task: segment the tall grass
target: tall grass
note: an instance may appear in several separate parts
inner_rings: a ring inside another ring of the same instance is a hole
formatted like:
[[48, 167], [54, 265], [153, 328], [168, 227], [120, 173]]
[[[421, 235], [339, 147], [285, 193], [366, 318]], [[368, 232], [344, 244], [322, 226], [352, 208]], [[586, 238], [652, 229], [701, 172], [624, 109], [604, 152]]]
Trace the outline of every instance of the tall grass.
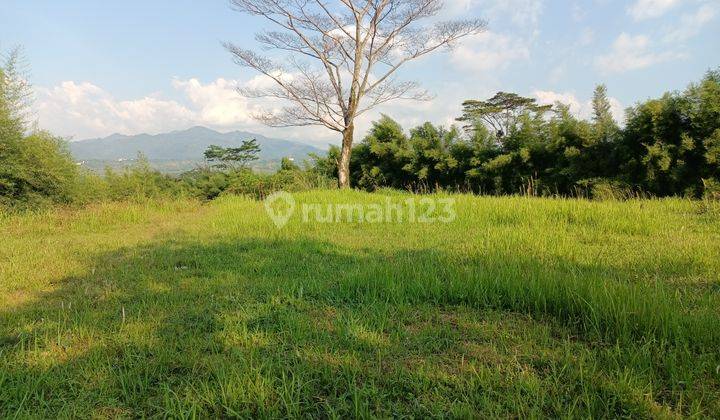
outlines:
[[[577, 200], [510, 197], [494, 198], [439, 194], [430, 197], [455, 198], [457, 217], [453, 223], [303, 223], [299, 211], [279, 230], [267, 216], [262, 201], [228, 196], [203, 205], [190, 200], [100, 204], [84, 209], [0, 217], [0, 279], [0, 415], [110, 417], [124, 416], [225, 417], [523, 416], [618, 417], [712, 416], [720, 410], [720, 333], [720, 226], [716, 213], [704, 211], [697, 202], [675, 199], [592, 202]], [[316, 191], [293, 194], [299, 208], [304, 203], [402, 203], [412, 195], [399, 192]]]

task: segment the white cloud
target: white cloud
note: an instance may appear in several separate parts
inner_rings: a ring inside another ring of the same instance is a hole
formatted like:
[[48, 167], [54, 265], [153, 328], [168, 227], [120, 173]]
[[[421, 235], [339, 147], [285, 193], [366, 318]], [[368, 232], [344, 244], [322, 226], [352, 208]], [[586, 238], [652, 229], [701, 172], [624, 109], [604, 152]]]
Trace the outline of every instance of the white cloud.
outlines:
[[[264, 76], [257, 76], [245, 82], [220, 78], [206, 84], [194, 78], [173, 80], [172, 85], [180, 96], [179, 100], [171, 100], [155, 95], [149, 95], [138, 99], [120, 100], [104, 89], [91, 83], [68, 81], [52, 88], [38, 88], [38, 99], [35, 108], [41, 127], [61, 136], [78, 139], [106, 136], [115, 133], [130, 134], [147, 133], [154, 134], [201, 125], [222, 131], [245, 130], [273, 137], [300, 140], [323, 147], [329, 144], [339, 144], [340, 137], [337, 133], [318, 127], [269, 128], [252, 119], [253, 112], [263, 107], [272, 107], [280, 104], [263, 100], [242, 98], [235, 89], [238, 85], [257, 88], [272, 86]], [[460, 113], [462, 101], [469, 98], [490, 97], [491, 89], [500, 89], [494, 82], [486, 81], [471, 88], [461, 83], [445, 83], [435, 89], [440, 95], [430, 101], [395, 101], [363, 115], [356, 122], [357, 140], [361, 139], [370, 127], [373, 120], [377, 120], [382, 112], [389, 114], [407, 129], [427, 121], [448, 126], [453, 124]]]
[[465, 17], [469, 14], [486, 18], [490, 20], [491, 24], [500, 20], [509, 19], [513, 24], [522, 26], [535, 25], [537, 24], [544, 8], [544, 0], [448, 0], [445, 4], [440, 16], [441, 18]]
[[655, 64], [685, 57], [679, 53], [668, 51], [657, 53], [650, 51], [650, 41], [648, 37], [643, 35], [632, 36], [626, 33], [622, 33], [615, 41], [611, 53], [597, 57], [595, 61], [596, 68], [605, 73], [618, 73], [645, 68]]
[[628, 12], [636, 21], [640, 21], [660, 17], [681, 3], [681, 0], [638, 0], [628, 8]]
[[[590, 119], [592, 116], [592, 100], [581, 101], [574, 93], [564, 92], [543, 91], [539, 90], [534, 92], [534, 94], [540, 104], [552, 105], [558, 102], [568, 105], [572, 114], [581, 119]], [[611, 112], [615, 120], [622, 124], [625, 118], [623, 105], [619, 100], [613, 97], [608, 97], [611, 107]]]
[[192, 119], [193, 113], [182, 105], [174, 101], [164, 100], [152, 95], [133, 100], [117, 100], [101, 88], [88, 82], [76, 83], [72, 81], [66, 81], [55, 87], [48, 89], [39, 88], [36, 110], [41, 127], [46, 128], [61, 135], [74, 137], [101, 134], [109, 134], [113, 132], [136, 133], [143, 131], [160, 131], [172, 129]]
[[[236, 90], [240, 82], [221, 78], [209, 83], [204, 84], [196, 78], [186, 80], [174, 79], [171, 84], [182, 97], [182, 101], [165, 99], [156, 94], [137, 99], [120, 100], [100, 87], [88, 82], [67, 81], [51, 88], [38, 88], [35, 109], [40, 127], [62, 136], [74, 139], [106, 136], [113, 133], [131, 134], [164, 132], [200, 125], [221, 130], [243, 129], [266, 135], [313, 141], [324, 146], [334, 136], [326, 130], [314, 130], [310, 128], [284, 129], [272, 129], [257, 122], [251, 117], [263, 107], [273, 107], [274, 100], [249, 100], [239, 95]], [[269, 83], [261, 75], [242, 84], [247, 87], [265, 87]]]
[[718, 12], [717, 7], [712, 4], [705, 4], [700, 6], [696, 12], [691, 14], [685, 14], [681, 17], [680, 22], [675, 28], [668, 32], [664, 39], [665, 42], [680, 42], [685, 41], [699, 34], [703, 27], [704, 26], [715, 18]]
[[220, 78], [210, 84], [204, 85], [194, 78], [187, 80], [173, 80], [173, 86], [184, 93], [193, 105], [194, 113], [194, 118], [198, 123], [210, 126], [230, 126], [242, 124], [253, 124], [252, 110], [246, 98], [241, 97], [236, 90], [238, 86], [237, 81]]
[[506, 68], [511, 62], [529, 60], [531, 47], [539, 35], [539, 21], [542, 15], [546, 0], [448, 0], [442, 13], [444, 17], [453, 17], [481, 16], [489, 20], [489, 31], [464, 39], [456, 45], [451, 55], [451, 62], [459, 69], [472, 71], [482, 71]]
[[456, 66], [462, 69], [474, 71], [482, 70], [501, 69], [507, 67], [511, 62], [518, 61], [529, 60], [530, 56], [530, 49], [525, 40], [491, 32], [486, 32], [467, 39], [459, 46], [452, 51], [451, 60]]
[[551, 91], [541, 91], [539, 90], [534, 92], [534, 95], [537, 99], [539, 104], [546, 105], [553, 105], [557, 102], [559, 102], [569, 106], [572, 113], [576, 116], [582, 118], [587, 118], [590, 114], [589, 108], [585, 104], [580, 102], [574, 94], [570, 93], [562, 93]]

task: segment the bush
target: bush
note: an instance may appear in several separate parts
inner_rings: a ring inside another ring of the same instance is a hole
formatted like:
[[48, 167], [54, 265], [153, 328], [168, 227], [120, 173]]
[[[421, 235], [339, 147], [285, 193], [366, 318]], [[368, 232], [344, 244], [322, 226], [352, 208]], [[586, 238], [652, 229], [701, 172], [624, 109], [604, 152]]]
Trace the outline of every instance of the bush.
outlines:
[[230, 182], [230, 177], [228, 173], [205, 168], [199, 168], [182, 174], [180, 180], [182, 187], [187, 193], [190, 196], [205, 200], [211, 200], [219, 196], [228, 189]]
[[337, 181], [321, 174], [312, 171], [292, 170], [281, 170], [276, 173], [271, 175], [267, 175], [257, 174], [250, 171], [238, 171], [231, 174], [230, 184], [226, 192], [230, 194], [249, 195], [256, 198], [261, 199], [277, 191], [295, 192], [313, 189], [328, 189], [333, 188], [337, 185]]
[[136, 164], [117, 173], [110, 169], [106, 169], [104, 180], [107, 186], [106, 198], [112, 200], [124, 200], [143, 201], [149, 199], [166, 198], [183, 195], [184, 191], [177, 179], [153, 169], [150, 166], [146, 159], [140, 155]]
[[247, 195], [259, 199], [280, 190], [292, 192], [314, 189], [326, 189], [333, 188], [337, 185], [337, 181], [322, 174], [312, 171], [301, 170], [296, 166], [285, 165], [285, 168], [273, 174], [264, 174], [256, 173], [248, 169], [238, 169], [226, 171], [221, 171], [210, 168], [200, 168], [183, 174], [180, 179], [181, 188], [187, 195], [204, 200], [211, 200], [223, 195], [233, 194], [238, 195]]
[[79, 171], [77, 179], [74, 187], [74, 191], [73, 195], [75, 204], [84, 205], [95, 202], [109, 200], [109, 186], [107, 180], [103, 177], [92, 171], [84, 169]]
[[73, 202], [79, 173], [76, 165], [72, 159], [64, 142], [46, 132], [37, 132], [25, 137], [11, 135], [0, 138], [0, 205], [15, 208], [32, 208], [52, 204], [67, 204]]

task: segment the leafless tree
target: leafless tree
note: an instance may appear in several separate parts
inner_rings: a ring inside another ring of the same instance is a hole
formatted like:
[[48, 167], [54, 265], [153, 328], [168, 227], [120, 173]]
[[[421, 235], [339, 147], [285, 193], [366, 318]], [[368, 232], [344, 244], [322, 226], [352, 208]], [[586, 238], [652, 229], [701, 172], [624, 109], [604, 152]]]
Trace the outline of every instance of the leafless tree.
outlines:
[[224, 44], [239, 65], [251, 68], [272, 79], [274, 87], [267, 89], [238, 89], [243, 96], [254, 98], [277, 98], [289, 101], [289, 105], [280, 111], [262, 113], [256, 117], [269, 126], [279, 127], [319, 125], [343, 134], [341, 154], [338, 165], [340, 187], [349, 187], [349, 165], [356, 118], [376, 106], [395, 99], [427, 99], [429, 95], [415, 83], [396, 80], [395, 73], [403, 64], [442, 48], [451, 48], [457, 39], [484, 31], [487, 23], [480, 19], [446, 21], [420, 26], [418, 21], [436, 16], [442, 7], [442, 0], [230, 0], [232, 6], [238, 11], [265, 18], [275, 25], [276, 29], [256, 34], [256, 39], [268, 53], [263, 55], [230, 43]]

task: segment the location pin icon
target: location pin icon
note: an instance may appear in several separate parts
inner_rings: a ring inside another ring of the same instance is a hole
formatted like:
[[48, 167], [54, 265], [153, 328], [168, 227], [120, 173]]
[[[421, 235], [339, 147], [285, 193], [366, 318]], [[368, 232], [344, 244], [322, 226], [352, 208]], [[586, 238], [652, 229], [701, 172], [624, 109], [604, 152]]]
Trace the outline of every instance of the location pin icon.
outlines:
[[295, 200], [291, 194], [283, 191], [279, 191], [268, 196], [264, 201], [264, 205], [267, 213], [278, 229], [286, 225], [293, 214], [296, 206]]

